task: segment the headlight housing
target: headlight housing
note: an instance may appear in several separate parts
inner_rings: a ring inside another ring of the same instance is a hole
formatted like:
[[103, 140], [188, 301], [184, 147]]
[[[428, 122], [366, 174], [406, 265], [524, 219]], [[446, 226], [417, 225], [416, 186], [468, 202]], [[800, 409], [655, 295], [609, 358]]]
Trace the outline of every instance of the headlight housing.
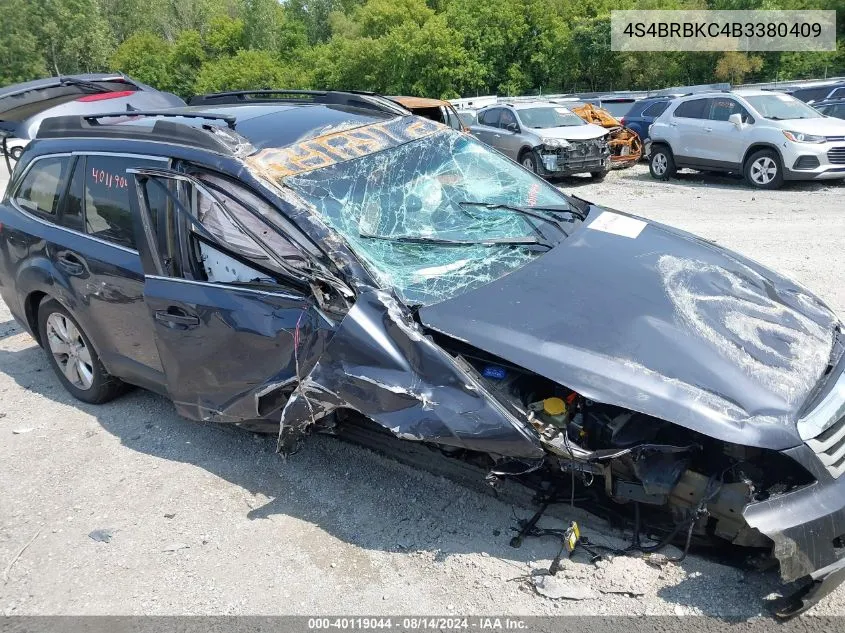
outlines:
[[570, 146], [569, 142], [564, 139], [542, 138], [540, 143], [545, 147], [552, 149], [564, 148]]
[[784, 130], [783, 131], [784, 136], [789, 140], [793, 142], [804, 143], [823, 143], [827, 140], [824, 136], [815, 135], [792, 131]]

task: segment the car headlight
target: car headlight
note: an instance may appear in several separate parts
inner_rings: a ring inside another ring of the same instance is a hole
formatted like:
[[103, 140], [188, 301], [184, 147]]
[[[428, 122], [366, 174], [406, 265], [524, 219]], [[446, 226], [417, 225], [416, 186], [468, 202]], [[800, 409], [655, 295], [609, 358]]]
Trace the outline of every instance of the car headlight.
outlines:
[[569, 142], [563, 139], [543, 138], [541, 140], [541, 144], [546, 147], [552, 149], [560, 148], [564, 148], [569, 146]]
[[783, 130], [783, 134], [790, 141], [802, 143], [823, 143], [827, 140], [824, 136], [814, 135], [798, 132]]

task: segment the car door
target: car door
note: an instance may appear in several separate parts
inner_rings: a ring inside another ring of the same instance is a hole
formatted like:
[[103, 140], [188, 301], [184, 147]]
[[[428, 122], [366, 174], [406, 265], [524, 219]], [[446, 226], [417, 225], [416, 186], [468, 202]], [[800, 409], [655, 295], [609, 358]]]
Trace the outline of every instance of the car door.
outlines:
[[499, 119], [503, 108], [489, 108], [480, 112], [478, 118], [478, 123], [471, 128], [472, 133], [481, 141], [495, 148], [496, 135], [498, 134], [499, 128], [498, 129]]
[[[30, 216], [49, 221], [37, 234], [44, 238], [43, 256], [47, 261], [52, 282], [49, 291], [71, 311], [91, 338], [106, 368], [114, 375], [155, 390], [161, 383], [161, 366], [143, 301], [143, 276], [130, 207], [126, 169], [146, 165], [167, 165], [167, 159], [127, 155], [75, 153], [63, 156], [47, 156], [33, 160], [15, 198], [15, 204]], [[61, 202], [35, 199], [31, 191], [45, 188], [37, 182], [30, 186], [30, 177], [63, 178], [64, 186]], [[64, 175], [48, 173], [51, 167], [60, 165]], [[21, 287], [31, 283], [23, 277], [18, 282]]]
[[494, 134], [496, 148], [513, 160], [517, 160], [522, 146], [522, 138], [520, 134], [520, 125], [514, 112], [508, 108], [504, 108], [501, 113], [499, 121], [499, 130], [496, 136]]
[[670, 131], [669, 138], [676, 161], [679, 165], [700, 166], [702, 149], [705, 139], [705, 133], [708, 99], [700, 98], [686, 101], [679, 104], [671, 114], [668, 121]]
[[[307, 257], [256, 212], [254, 204], [265, 204], [257, 195], [228, 180], [218, 187], [174, 171], [139, 170], [134, 173], [133, 185], [143, 231], [144, 298], [170, 395], [182, 415], [194, 419], [227, 422], [273, 418], [278, 422], [281, 409], [301, 377], [311, 369], [333, 324], [318, 308], [304, 271]], [[245, 226], [260, 223], [262, 238]]]
[[[754, 121], [746, 109], [736, 100], [728, 96], [718, 96], [710, 99], [706, 109], [707, 119], [704, 124], [700, 155], [701, 161], [706, 161], [714, 167], [738, 170], [742, 169], [742, 160], [749, 141], [750, 130], [748, 126], [753, 125]], [[739, 127], [728, 120], [733, 113], [742, 115], [743, 126]]]

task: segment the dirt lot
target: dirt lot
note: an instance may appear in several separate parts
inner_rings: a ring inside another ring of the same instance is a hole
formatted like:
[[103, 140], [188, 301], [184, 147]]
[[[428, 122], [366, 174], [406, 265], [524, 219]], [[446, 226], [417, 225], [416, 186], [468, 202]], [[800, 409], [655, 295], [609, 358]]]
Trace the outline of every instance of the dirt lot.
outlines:
[[[566, 563], [562, 579], [590, 591], [584, 600], [550, 600], [534, 593], [523, 578], [533, 570], [548, 566], [558, 547], [552, 540], [530, 540], [519, 550], [508, 546], [517, 517], [529, 517], [531, 508], [511, 504], [328, 437], [312, 437], [300, 452], [286, 461], [274, 453], [274, 440], [234, 429], [191, 423], [177, 417], [169, 401], [138, 389], [105, 406], [89, 406], [70, 399], [53, 375], [40, 349], [12, 320], [5, 305], [0, 303], [0, 550], [0, 567], [7, 571], [0, 587], [0, 612], [8, 614], [652, 614], [706, 614], [750, 618], [765, 611], [761, 597], [777, 588], [776, 577], [746, 572], [693, 555], [680, 565], [652, 566], [641, 559], [621, 557], [592, 566], [583, 554]], [[693, 231], [787, 273], [813, 289], [837, 311], [845, 313], [845, 215], [842, 203], [845, 185], [802, 184], [779, 192], [757, 193], [730, 179], [690, 174], [669, 183], [653, 182], [643, 166], [609, 175], [600, 185], [574, 179], [563, 186], [577, 195]], [[563, 516], [577, 516], [594, 542], [622, 544], [603, 522], [564, 510]], [[816, 614], [845, 614], [844, 587], [812, 611]], [[99, 542], [88, 536], [93, 530], [110, 530], [110, 542]]]

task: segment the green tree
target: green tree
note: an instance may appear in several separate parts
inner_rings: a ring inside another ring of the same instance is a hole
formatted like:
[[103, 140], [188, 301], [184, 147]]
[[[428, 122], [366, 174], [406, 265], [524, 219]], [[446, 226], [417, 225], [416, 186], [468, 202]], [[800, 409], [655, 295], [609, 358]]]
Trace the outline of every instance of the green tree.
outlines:
[[54, 75], [106, 70], [108, 59], [114, 47], [107, 20], [102, 16], [97, 0], [35, 0], [28, 5], [32, 16], [33, 31], [44, 54], [49, 71]]
[[721, 55], [716, 65], [714, 72], [714, 76], [719, 79], [735, 84], [741, 84], [748, 76], [761, 69], [763, 64], [762, 57], [734, 51], [727, 51]]
[[283, 66], [274, 55], [265, 51], [251, 50], [241, 50], [235, 56], [223, 58], [205, 63], [202, 67], [195, 83], [194, 90], [197, 94], [201, 93], [231, 90], [240, 90], [270, 88], [292, 88], [301, 87], [303, 80], [294, 68]]
[[170, 85], [170, 62], [171, 46], [161, 37], [145, 31], [131, 36], [118, 47], [112, 56], [110, 65], [114, 69], [125, 73], [143, 82], [160, 89], [168, 89]]
[[4, 42], [0, 49], [0, 86], [30, 80], [48, 75], [44, 56], [37, 37], [31, 28], [27, 2], [23, 0], [5, 0], [3, 8], [0, 12], [0, 31], [3, 35]]

